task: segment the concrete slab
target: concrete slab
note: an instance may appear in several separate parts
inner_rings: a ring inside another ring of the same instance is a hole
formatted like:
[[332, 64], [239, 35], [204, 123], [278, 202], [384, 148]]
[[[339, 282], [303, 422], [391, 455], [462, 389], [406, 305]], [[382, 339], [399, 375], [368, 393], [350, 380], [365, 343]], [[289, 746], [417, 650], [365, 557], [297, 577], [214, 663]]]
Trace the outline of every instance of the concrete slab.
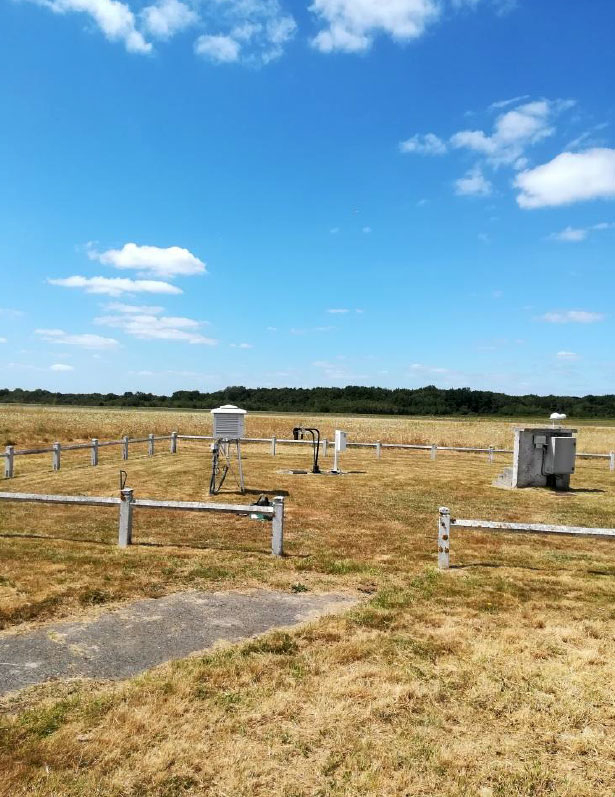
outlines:
[[90, 621], [65, 622], [55, 623], [23, 634], [7, 632], [0, 633], [0, 695], [53, 679], [81, 677], [118, 679], [127, 678], [159, 664], [210, 648], [219, 641], [236, 642], [276, 628], [283, 628], [353, 606], [357, 601], [353, 597], [337, 594], [292, 594], [263, 590], [245, 592], [183, 592], [156, 599], [141, 600], [108, 612]]

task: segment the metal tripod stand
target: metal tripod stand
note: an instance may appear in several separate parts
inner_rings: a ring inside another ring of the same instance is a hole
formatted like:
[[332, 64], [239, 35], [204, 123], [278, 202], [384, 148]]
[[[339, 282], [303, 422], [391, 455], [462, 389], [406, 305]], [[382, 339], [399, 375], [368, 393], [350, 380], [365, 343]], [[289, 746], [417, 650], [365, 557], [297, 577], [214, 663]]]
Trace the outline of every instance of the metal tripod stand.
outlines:
[[239, 490], [242, 495], [245, 491], [242, 465], [240, 439], [231, 439], [221, 438], [214, 441], [211, 446], [212, 456], [212, 470], [209, 489], [211, 495], [219, 493], [229, 472], [233, 474]]

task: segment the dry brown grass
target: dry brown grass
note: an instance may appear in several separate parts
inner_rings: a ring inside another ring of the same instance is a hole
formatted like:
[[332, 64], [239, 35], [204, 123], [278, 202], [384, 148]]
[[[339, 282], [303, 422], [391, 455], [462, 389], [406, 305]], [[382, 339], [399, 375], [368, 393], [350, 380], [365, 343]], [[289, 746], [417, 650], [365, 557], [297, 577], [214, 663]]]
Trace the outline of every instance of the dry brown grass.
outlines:
[[[270, 525], [246, 519], [139, 511], [135, 515], [135, 547], [123, 552], [116, 548], [116, 510], [0, 505], [0, 606], [9, 633], [52, 618], [93, 614], [124, 600], [178, 590], [259, 587], [350, 590], [368, 601], [347, 616], [327, 618], [296, 631], [171, 664], [122, 684], [76, 684], [40, 687], [5, 701], [5, 723], [0, 728], [0, 794], [162, 796], [194, 794], [289, 797], [324, 795], [609, 795], [615, 793], [615, 766], [610, 745], [615, 724], [611, 661], [614, 655], [615, 575], [612, 541], [454, 532], [452, 572], [435, 572], [437, 506], [448, 503], [457, 516], [615, 526], [615, 479], [604, 462], [581, 462], [570, 494], [558, 495], [539, 490], [499, 491], [488, 485], [507, 458], [491, 466], [482, 455], [440, 454], [434, 464], [425, 452], [386, 452], [379, 462], [373, 452], [348, 451], [342, 465], [356, 473], [341, 477], [288, 476], [277, 470], [308, 463], [309, 452], [282, 448], [274, 460], [265, 447], [249, 446], [245, 465], [248, 487], [253, 491], [288, 492], [287, 557], [279, 562], [267, 554]], [[208, 466], [207, 447], [181, 443], [178, 455], [132, 456], [128, 463], [129, 482], [139, 497], [205, 498]], [[51, 473], [47, 457], [2, 486], [5, 490], [116, 494], [119, 450], [110, 449], [97, 469], [84, 465], [84, 452], [67, 455], [61, 472]], [[84, 439], [164, 430], [152, 427], [154, 413], [117, 413], [116, 426], [94, 427], [88, 410]], [[353, 433], [393, 440], [395, 424], [417, 424], [414, 435], [433, 433], [416, 421], [349, 419], [339, 424]], [[299, 418], [249, 417], [249, 434], [286, 434]], [[464, 424], [457, 442], [486, 443], [483, 424]], [[74, 440], [80, 437], [79, 414], [72, 410]], [[53, 410], [47, 426], [59, 432], [55, 415]], [[452, 434], [458, 424], [434, 424]]]
[[[113, 409], [22, 406], [0, 405], [0, 445], [13, 444], [21, 448], [39, 443], [87, 441], [93, 437], [104, 439], [118, 439], [123, 436], [142, 437], [150, 433], [165, 434], [175, 431], [186, 434], [211, 434], [211, 417], [208, 411]], [[373, 441], [466, 446], [510, 448], [512, 444], [512, 429], [520, 422], [487, 418], [475, 419], [438, 419], [361, 416], [341, 417], [329, 415], [251, 414], [247, 418], [246, 435], [256, 437], [290, 437], [294, 425], [316, 426], [324, 436], [332, 439], [335, 428], [344, 427], [353, 441]], [[579, 450], [598, 453], [615, 450], [615, 426], [599, 422], [584, 421], [579, 423]], [[540, 420], [532, 419], [530, 425], [540, 425]]]

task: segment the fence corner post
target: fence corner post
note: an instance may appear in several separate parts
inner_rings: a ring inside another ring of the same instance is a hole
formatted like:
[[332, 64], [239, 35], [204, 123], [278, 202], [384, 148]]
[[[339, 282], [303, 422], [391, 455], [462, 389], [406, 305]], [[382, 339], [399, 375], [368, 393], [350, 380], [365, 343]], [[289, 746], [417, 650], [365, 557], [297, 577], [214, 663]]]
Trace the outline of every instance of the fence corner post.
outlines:
[[272, 554], [275, 556], [283, 556], [284, 522], [284, 496], [276, 496], [273, 500], [272, 536]]
[[98, 466], [99, 454], [98, 444], [99, 442], [97, 438], [93, 438], [91, 442], [91, 466]]
[[376, 455], [379, 460], [381, 457], [381, 450], [382, 446], [381, 441], [377, 441], [376, 444]]
[[154, 439], [154, 435], [155, 434], [151, 433], [148, 436], [148, 456], [153, 456], [155, 450], [154, 445], [155, 447]]
[[436, 458], [437, 446], [438, 445], [435, 444], [431, 445], [430, 454], [430, 458], [431, 460], [435, 460]]
[[449, 508], [445, 507], [439, 507], [438, 534], [438, 569], [449, 569], [450, 539], [450, 527], [451, 521]]
[[328, 448], [328, 439], [326, 438], [324, 438], [322, 442], [323, 442], [323, 456], [325, 457], [327, 456]]
[[177, 438], [178, 434], [176, 430], [171, 433], [170, 446], [170, 453], [175, 454], [177, 453]]
[[611, 451], [610, 454], [610, 460], [609, 464], [610, 468], [611, 471], [615, 471], [615, 451]]
[[123, 460], [127, 460], [129, 455], [129, 439], [128, 435], [123, 437], [122, 448], [122, 458]]
[[119, 527], [118, 546], [124, 548], [132, 543], [132, 528], [133, 498], [133, 488], [123, 488], [121, 494], [119, 520]]
[[490, 445], [488, 449], [488, 462], [493, 464], [494, 460], [494, 446]]
[[272, 456], [276, 456], [276, 447], [277, 439], [274, 435], [271, 439], [271, 454]]
[[4, 478], [12, 478], [14, 470], [14, 445], [7, 445], [5, 449], [4, 474]]
[[61, 442], [53, 442], [52, 459], [52, 467], [54, 471], [59, 471], [61, 467]]

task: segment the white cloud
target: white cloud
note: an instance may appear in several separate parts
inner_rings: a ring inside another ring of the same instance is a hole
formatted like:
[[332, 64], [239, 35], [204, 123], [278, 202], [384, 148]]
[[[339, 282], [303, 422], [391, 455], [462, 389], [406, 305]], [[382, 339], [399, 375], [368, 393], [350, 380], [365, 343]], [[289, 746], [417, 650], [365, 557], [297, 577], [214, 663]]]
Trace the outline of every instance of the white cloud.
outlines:
[[579, 355], [576, 353], [568, 351], [558, 351], [555, 356], [558, 360], [565, 361], [575, 361], [579, 359]]
[[209, 32], [199, 37], [195, 43], [195, 53], [216, 63], [230, 63], [239, 61], [248, 65], [257, 66], [269, 63], [281, 56], [287, 43], [294, 37], [297, 27], [293, 17], [283, 12], [279, 0], [205, 0], [203, 6], [207, 15]]
[[487, 196], [491, 194], [492, 190], [492, 184], [484, 176], [480, 166], [475, 166], [467, 172], [465, 176], [455, 181], [455, 191], [458, 195], [471, 196]]
[[322, 52], [328, 53], [333, 51], [352, 52], [361, 52], [369, 49], [377, 35], [383, 34], [388, 35], [398, 42], [408, 41], [420, 37], [428, 25], [436, 20], [440, 14], [440, 4], [434, 0], [315, 0], [309, 8], [325, 26], [312, 41], [313, 46]]
[[198, 15], [187, 5], [179, 0], [159, 0], [155, 4], [144, 7], [140, 13], [143, 26], [150, 35], [163, 40], [169, 39], [175, 34], [195, 24], [198, 20]]
[[330, 234], [335, 235], [339, 233], [340, 232], [340, 228], [338, 227], [334, 227], [329, 230]]
[[331, 308], [333, 309], [328, 309], [327, 312], [331, 314], [345, 314], [350, 312], [350, 310], [346, 308]]
[[570, 310], [566, 311], [559, 311], [547, 312], [538, 319], [550, 323], [581, 323], [585, 324], [603, 321], [606, 317], [603, 313], [578, 310]]
[[0, 308], [0, 317], [4, 317], [14, 319], [23, 316], [23, 312], [19, 310], [12, 308]]
[[585, 228], [574, 228], [569, 226], [557, 233], [552, 233], [548, 239], [564, 242], [579, 242], [585, 240], [593, 231], [602, 231], [615, 228], [615, 223], [611, 222], [601, 222]]
[[230, 344], [229, 343], [230, 347], [242, 349], [250, 349], [254, 348], [253, 344], [246, 343], [242, 343], [236, 344], [232, 343], [234, 344]]
[[50, 366], [50, 370], [56, 372], [69, 372], [75, 370], [73, 366], [66, 364], [58, 363]]
[[565, 242], [579, 242], [585, 240], [588, 235], [588, 230], [585, 228], [573, 228], [569, 226], [558, 233], [554, 233], [549, 236], [550, 239]]
[[[163, 316], [158, 313], [137, 312], [122, 310], [121, 314], [102, 316], [95, 319], [95, 323], [113, 328], [121, 329], [127, 334], [142, 340], [166, 340], [184, 342], [195, 344], [215, 345], [217, 341], [202, 335], [200, 330], [204, 323], [185, 317]], [[154, 308], [161, 312], [163, 308]]]
[[66, 345], [73, 345], [89, 349], [107, 349], [112, 348], [118, 345], [118, 341], [112, 338], [102, 337], [98, 335], [86, 333], [84, 334], [69, 334], [60, 329], [36, 329], [35, 334], [39, 336], [44, 342]]
[[47, 279], [48, 283], [53, 285], [70, 288], [83, 288], [87, 293], [104, 294], [111, 296], [119, 296], [126, 293], [182, 294], [182, 289], [163, 281], [147, 280], [136, 280], [125, 278], [108, 278], [100, 276], [93, 277], [75, 276], [66, 278], [56, 279]]
[[164, 312], [164, 308], [159, 306], [131, 305], [119, 302], [112, 302], [103, 305], [106, 310], [113, 312], [144, 314], [150, 314], [157, 315]]
[[364, 226], [362, 229], [362, 233], [366, 234], [370, 234], [372, 232], [372, 228], [369, 226]]
[[439, 155], [447, 153], [447, 147], [444, 141], [436, 135], [432, 133], [428, 133], [423, 135], [417, 134], [404, 141], [400, 142], [399, 147], [401, 153], [412, 153], [428, 155]]
[[34, 0], [37, 4], [45, 7], [58, 14], [65, 14], [73, 12], [86, 14], [93, 20], [109, 41], [122, 41], [129, 52], [145, 54], [152, 52], [152, 45], [146, 41], [142, 33], [136, 29], [135, 17], [129, 6], [118, 0]]
[[196, 54], [202, 56], [215, 63], [230, 63], [238, 61], [240, 56], [241, 47], [240, 43], [229, 36], [225, 35], [202, 35], [196, 40], [194, 48]]
[[564, 152], [548, 162], [533, 169], [524, 171], [517, 175], [514, 182], [515, 187], [520, 190], [516, 200], [520, 207], [528, 209], [550, 206], [555, 206], [601, 198], [615, 198], [615, 149], [595, 148], [579, 153]]
[[8, 342], [6, 337], [0, 337], [0, 344], [6, 344]]
[[134, 243], [127, 243], [120, 249], [111, 249], [104, 252], [98, 252], [90, 247], [88, 251], [89, 258], [118, 269], [134, 269], [150, 275], [166, 278], [172, 278], [176, 276], [189, 276], [206, 273], [206, 264], [185, 248], [174, 246], [165, 248], [145, 245], [141, 246]]
[[553, 134], [555, 130], [552, 124], [554, 115], [572, 106], [572, 101], [558, 100], [554, 101], [540, 100], [523, 104], [497, 117], [492, 135], [488, 135], [483, 130], [466, 130], [455, 133], [449, 141], [454, 148], [465, 148], [483, 154], [493, 165], [510, 164], [522, 169], [526, 164], [523, 154], [526, 148]]

